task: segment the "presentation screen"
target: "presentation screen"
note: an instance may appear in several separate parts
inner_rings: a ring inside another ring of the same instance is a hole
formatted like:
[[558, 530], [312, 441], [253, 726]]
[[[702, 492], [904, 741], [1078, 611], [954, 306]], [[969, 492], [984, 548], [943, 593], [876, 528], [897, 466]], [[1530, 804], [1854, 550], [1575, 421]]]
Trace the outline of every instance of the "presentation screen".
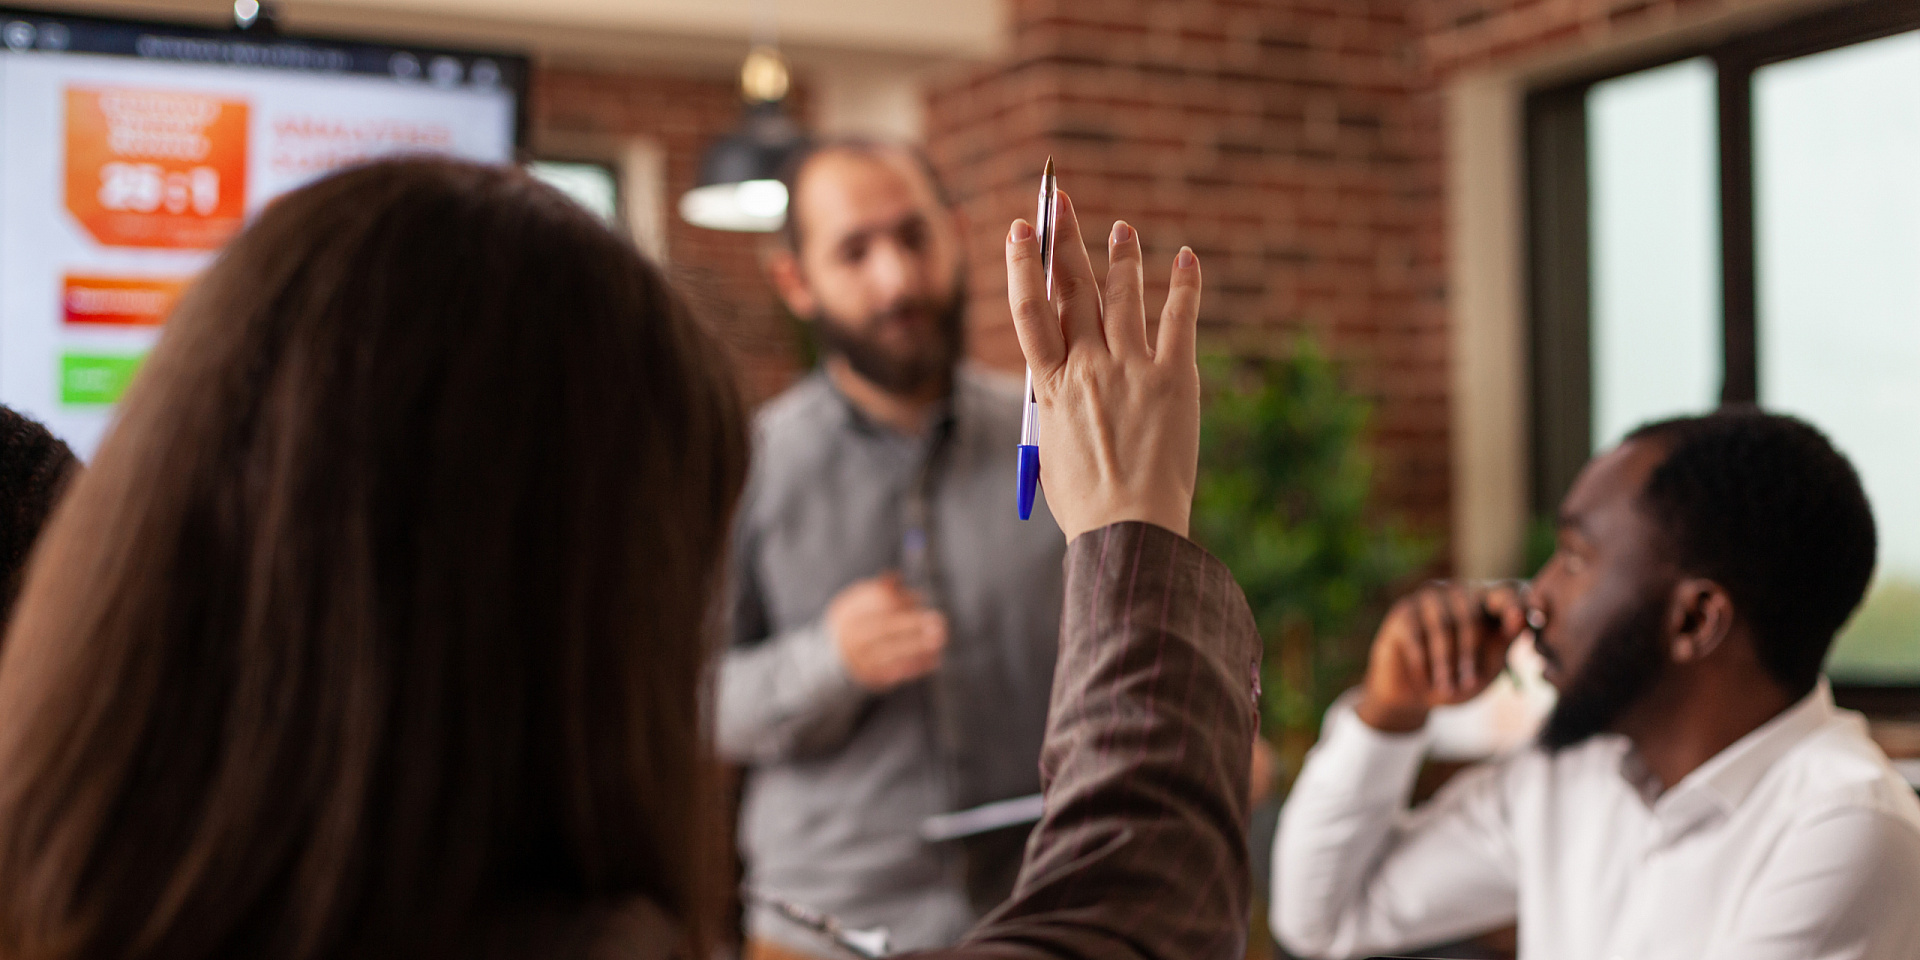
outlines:
[[278, 36], [0, 9], [0, 401], [46, 423], [84, 458], [90, 457], [109, 423], [113, 408], [154, 342], [176, 298], [223, 244], [272, 198], [333, 170], [381, 155], [428, 152], [501, 163], [515, 159], [526, 62], [514, 56]]

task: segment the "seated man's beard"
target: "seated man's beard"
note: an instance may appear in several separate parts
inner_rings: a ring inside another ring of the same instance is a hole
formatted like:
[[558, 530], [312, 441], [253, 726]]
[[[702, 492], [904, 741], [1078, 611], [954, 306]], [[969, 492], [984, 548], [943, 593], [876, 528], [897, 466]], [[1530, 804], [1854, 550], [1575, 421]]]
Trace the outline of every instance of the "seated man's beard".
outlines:
[[1539, 743], [1553, 753], [1610, 730], [1623, 713], [1645, 696], [1666, 667], [1662, 639], [1666, 605], [1665, 594], [1652, 590], [1647, 597], [1615, 619], [1596, 640], [1586, 663], [1567, 683], [1539, 735]]
[[[822, 313], [812, 318], [812, 326], [823, 352], [843, 356], [856, 374], [891, 394], [910, 395], [945, 392], [950, 388], [954, 370], [965, 350], [965, 284], [957, 284], [953, 295], [944, 302], [932, 300], [916, 301], [888, 311], [922, 311], [934, 318], [933, 333], [904, 354], [888, 350], [856, 330]], [[869, 318], [869, 325], [883, 321], [886, 315]]]

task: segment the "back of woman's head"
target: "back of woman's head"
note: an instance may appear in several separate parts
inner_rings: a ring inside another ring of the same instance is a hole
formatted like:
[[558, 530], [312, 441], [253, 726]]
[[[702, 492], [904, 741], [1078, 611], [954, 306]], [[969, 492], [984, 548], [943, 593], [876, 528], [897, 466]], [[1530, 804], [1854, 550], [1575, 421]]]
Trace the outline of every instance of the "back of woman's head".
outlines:
[[8, 619], [32, 548], [58, 499], [78, 469], [78, 462], [68, 446], [36, 421], [8, 407], [0, 406], [0, 632]]
[[125, 401], [120, 421], [60, 510], [30, 573], [0, 668], [0, 957], [302, 957], [476, 953], [518, 917], [575, 917], [649, 901], [676, 922], [685, 950], [706, 942], [720, 868], [702, 739], [703, 631], [746, 458], [742, 409], [715, 345], [632, 248], [549, 189], [509, 169], [421, 159], [377, 163], [285, 195], [237, 238], [187, 295]]

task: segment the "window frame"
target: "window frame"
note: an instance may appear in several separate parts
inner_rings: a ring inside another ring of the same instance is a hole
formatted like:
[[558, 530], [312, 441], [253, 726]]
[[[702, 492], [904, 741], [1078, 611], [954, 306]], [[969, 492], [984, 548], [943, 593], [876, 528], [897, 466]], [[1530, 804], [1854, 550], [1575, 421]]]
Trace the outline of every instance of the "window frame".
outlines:
[[626, 192], [628, 187], [622, 166], [618, 160], [599, 156], [583, 155], [581, 151], [540, 151], [531, 153], [522, 159], [521, 166], [530, 168], [533, 164], [548, 164], [593, 167], [604, 171], [612, 182], [614, 190], [614, 218], [608, 225], [617, 230], [629, 230]]
[[[1550, 518], [1592, 451], [1591, 296], [1586, 98], [1594, 84], [1685, 60], [1706, 56], [1716, 72], [1723, 356], [1720, 403], [1755, 403], [1759, 396], [1753, 122], [1753, 76], [1763, 66], [1920, 29], [1920, 5], [1907, 0], [1861, 0], [1732, 37], [1688, 45], [1526, 91], [1523, 104], [1524, 273], [1528, 371], [1528, 413], [1530, 516]], [[1920, 717], [1920, 685], [1836, 685], [1836, 695], [1876, 714]]]

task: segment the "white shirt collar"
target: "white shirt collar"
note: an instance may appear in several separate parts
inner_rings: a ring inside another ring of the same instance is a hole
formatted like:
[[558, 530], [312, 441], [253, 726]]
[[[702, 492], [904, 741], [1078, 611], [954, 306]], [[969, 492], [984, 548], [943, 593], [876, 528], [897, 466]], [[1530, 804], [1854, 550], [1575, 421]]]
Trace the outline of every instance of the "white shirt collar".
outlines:
[[[1669, 840], [1736, 810], [1778, 759], [1833, 718], [1835, 709], [1828, 681], [1823, 677], [1808, 695], [1714, 756], [1650, 803], [1652, 814], [1662, 825]], [[1635, 752], [1628, 750], [1622, 759], [1621, 774], [1644, 800], [1650, 795], [1651, 778]]]

